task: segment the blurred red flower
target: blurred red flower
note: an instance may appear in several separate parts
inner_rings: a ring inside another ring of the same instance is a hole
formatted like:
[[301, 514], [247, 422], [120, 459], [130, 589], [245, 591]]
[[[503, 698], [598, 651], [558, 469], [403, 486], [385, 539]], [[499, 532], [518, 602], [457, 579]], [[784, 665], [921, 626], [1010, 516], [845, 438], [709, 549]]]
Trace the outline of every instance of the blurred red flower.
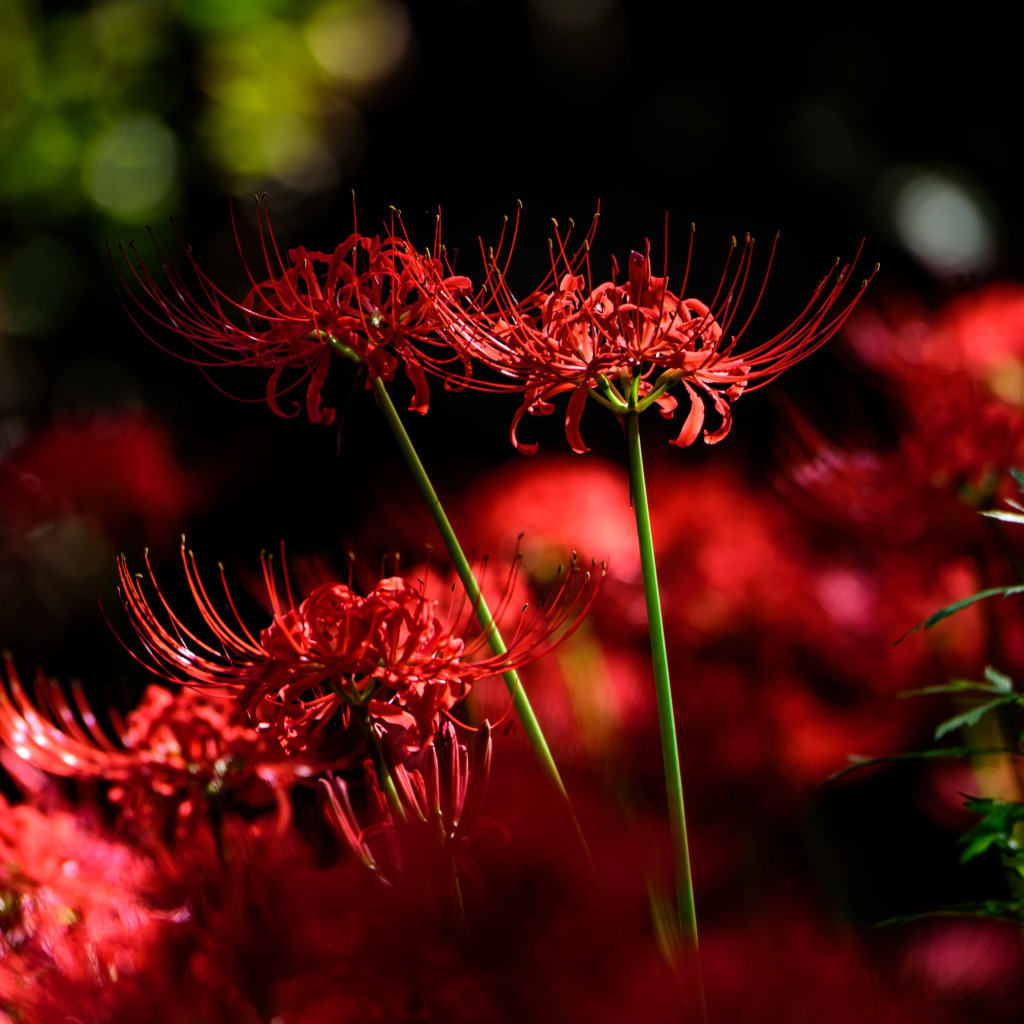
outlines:
[[98, 837], [95, 824], [64, 811], [41, 812], [30, 806], [10, 806], [0, 797], [0, 1017], [13, 1010], [13, 1019], [39, 1021], [68, 1019], [43, 1016], [38, 1010], [51, 988], [67, 985], [100, 986], [145, 970], [171, 924], [188, 916], [186, 907], [155, 908], [149, 893], [149, 864], [127, 846]]
[[951, 395], [962, 398], [965, 391], [978, 396], [978, 388], [1018, 408], [1024, 405], [1024, 290], [1018, 285], [1001, 283], [979, 288], [951, 301], [935, 313], [908, 296], [891, 300], [879, 310], [866, 311], [851, 321], [845, 335], [859, 359], [902, 387], [905, 402], [912, 410], [947, 401]]
[[736, 1024], [763, 1024], [782, 1020], [790, 1024], [818, 1024], [824, 1020], [838, 1024], [862, 1024], [866, 1019], [882, 1024], [903, 1024], [909, 1020], [938, 1023], [956, 1020], [947, 1010], [951, 1009], [922, 986], [910, 983], [884, 962], [872, 963], [851, 933], [838, 934], [824, 925], [808, 908], [797, 901], [775, 900], [755, 917], [745, 921], [706, 929], [702, 935], [702, 961], [707, 992], [708, 1018]]
[[143, 534], [155, 540], [169, 532], [180, 533], [180, 522], [201, 497], [202, 487], [197, 476], [183, 467], [175, 456], [169, 431], [151, 419], [136, 413], [117, 413], [60, 421], [31, 435], [0, 461], [0, 524], [18, 536], [69, 515], [82, 516], [110, 537], [117, 537], [129, 526], [141, 525]]
[[[250, 811], [276, 807], [278, 830], [288, 826], [291, 814], [289, 792], [296, 779], [315, 775], [323, 766], [287, 758], [279, 745], [259, 735], [244, 721], [238, 703], [186, 689], [176, 694], [156, 685], [148, 687], [139, 706], [122, 721], [113, 708], [108, 712], [115, 741], [102, 729], [79, 684], [72, 683], [70, 704], [57, 682], [37, 678], [34, 703], [28, 698], [12, 663], [7, 660], [7, 687], [0, 686], [0, 740], [23, 762], [49, 774], [68, 778], [102, 780], [112, 783], [106, 798], [121, 809], [122, 823], [148, 846], [158, 847], [173, 838], [182, 839], [207, 823], [209, 809], [230, 804]], [[8, 766], [18, 774], [18, 767], [7, 760]]]
[[1021, 1001], [1024, 996], [1022, 969], [1024, 965], [1024, 941], [1019, 927], [1012, 922], [973, 916], [941, 916], [915, 922], [905, 929], [902, 965], [904, 974], [962, 1013], [965, 1020], [1009, 1023], [1019, 1019]]
[[[983, 649], [978, 610], [965, 611], [956, 630], [934, 630], [894, 647], [895, 639], [937, 608], [978, 588], [977, 570], [957, 551], [935, 561], [929, 577], [922, 577], [916, 559], [897, 549], [870, 549], [801, 515], [801, 510], [735, 469], [717, 465], [685, 469], [654, 466], [649, 494], [658, 554], [684, 771], [703, 782], [691, 788], [690, 803], [695, 813], [718, 812], [724, 792], [759, 793], [758, 812], [788, 810], [854, 754], [881, 755], [903, 749], [937, 709], [895, 699], [898, 693], [971, 668]], [[459, 517], [477, 549], [510, 549], [520, 528], [529, 530], [523, 549], [525, 574], [542, 581], [560, 550], [575, 537], [583, 546], [614, 544], [608, 578], [586, 624], [556, 658], [537, 666], [528, 679], [531, 696], [559, 754], [596, 761], [626, 742], [633, 768], [658, 769], [649, 755], [655, 725], [638, 553], [628, 499], [618, 466], [562, 456], [506, 466], [465, 495]], [[482, 685], [476, 698], [488, 716], [499, 712], [501, 695], [486, 694]]]
[[976, 514], [979, 509], [996, 503], [1001, 492], [1014, 488], [1007, 471], [1024, 464], [1024, 416], [1021, 411], [984, 395], [938, 405], [903, 425], [896, 452], [880, 452], [862, 446], [848, 450], [833, 443], [803, 419], [791, 413], [789, 435], [784, 441], [785, 457], [784, 476], [778, 481], [789, 499], [799, 502], [802, 512], [836, 526], [872, 546], [921, 542], [947, 558], [986, 547], [983, 536], [990, 526]]

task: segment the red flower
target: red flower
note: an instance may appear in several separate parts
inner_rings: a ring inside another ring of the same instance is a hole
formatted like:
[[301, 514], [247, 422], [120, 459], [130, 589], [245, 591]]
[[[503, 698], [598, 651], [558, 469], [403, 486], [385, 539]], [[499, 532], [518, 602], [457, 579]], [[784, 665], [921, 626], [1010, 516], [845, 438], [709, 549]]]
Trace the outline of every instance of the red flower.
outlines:
[[361, 829], [343, 778], [321, 779], [319, 786], [326, 819], [334, 832], [370, 870], [391, 885], [411, 871], [431, 883], [429, 887], [434, 893], [448, 891], [458, 882], [452, 871], [465, 867], [466, 846], [485, 831], [500, 831], [500, 826], [477, 817], [489, 780], [492, 743], [490, 729], [485, 725], [474, 736], [471, 747], [458, 742], [451, 722], [441, 722], [433, 741], [412, 757], [399, 755], [389, 769], [406, 820], [397, 822], [379, 784], [372, 761], [364, 762], [367, 800], [373, 821]]
[[1018, 284], [997, 283], [974, 289], [952, 300], [934, 313], [918, 300], [905, 296], [888, 299], [879, 310], [870, 311], [851, 322], [847, 336], [858, 358], [890, 380], [905, 384], [907, 401], [915, 411], [922, 406], [943, 405], [951, 395], [977, 394], [977, 384], [1014, 407], [1022, 406], [1021, 380], [1024, 375], [1024, 292]]
[[0, 911], [0, 1020], [64, 1021], [65, 1016], [45, 1016], [35, 1008], [53, 988], [78, 983], [91, 988], [146, 969], [159, 950], [175, 920], [188, 915], [186, 907], [155, 909], [149, 894], [150, 865], [127, 846], [99, 837], [78, 817], [65, 811], [43, 812], [27, 805], [11, 806], [0, 796], [0, 891], [3, 895]]
[[111, 710], [110, 715], [116, 743], [101, 729], [79, 685], [72, 684], [72, 707], [57, 683], [38, 677], [35, 704], [28, 698], [12, 663], [7, 661], [7, 689], [0, 685], [0, 739], [23, 761], [47, 773], [75, 779], [100, 779], [114, 783], [107, 796], [142, 835], [159, 843], [163, 837], [187, 835], [210, 803], [227, 799], [248, 809], [276, 806], [278, 829], [286, 828], [292, 814], [288, 792], [298, 777], [311, 777], [327, 766], [286, 759], [279, 746], [258, 735], [244, 722], [236, 703], [188, 690], [175, 695], [160, 686], [149, 686], [140, 705], [123, 720]]
[[[667, 276], [652, 277], [649, 242], [644, 253], [630, 252], [627, 281], [592, 284], [589, 257], [593, 226], [579, 250], [570, 257], [556, 225], [556, 258], [547, 279], [521, 302], [515, 298], [495, 260], [483, 290], [492, 300], [467, 304], [459, 294], [444, 299], [444, 282], [435, 282], [447, 338], [463, 363], [463, 372], [452, 371], [450, 359], [427, 360], [429, 367], [454, 385], [525, 394], [511, 427], [513, 445], [531, 455], [537, 446], [520, 443], [515, 433], [523, 414], [549, 415], [554, 396], [570, 391], [565, 432], [574, 452], [587, 452], [578, 427], [587, 395], [620, 414], [657, 404], [665, 417], [671, 417], [678, 403], [670, 391], [680, 381], [689, 401], [689, 411], [674, 444], [685, 447], [697, 439], [705, 418], [703, 396], [709, 398], [723, 422], [715, 431], [704, 430], [705, 442], [714, 443], [725, 437], [731, 425], [731, 403], [747, 390], [762, 386], [824, 344], [840, 327], [868, 283], [841, 309], [833, 311], [853, 268], [846, 265], [835, 278], [831, 272], [820, 281], [800, 315], [783, 330], [751, 349], [737, 352], [737, 345], [758, 307], [765, 283], [738, 330], [732, 331], [751, 270], [754, 243], [748, 234], [733, 267], [736, 240], [711, 303], [683, 296], [669, 291]], [[472, 376], [473, 363], [495, 372], [498, 380], [480, 380]]]
[[201, 480], [177, 462], [169, 432], [154, 420], [135, 413], [120, 412], [61, 420], [26, 438], [0, 462], [0, 525], [22, 536], [69, 515], [83, 516], [107, 535], [118, 535], [136, 521], [154, 538], [172, 528], [201, 497]]
[[[364, 597], [345, 583], [321, 583], [297, 605], [286, 580], [286, 600], [282, 600], [268, 558], [262, 560], [273, 620], [256, 638], [239, 618], [225, 580], [224, 595], [237, 625], [230, 625], [215, 608], [199, 576], [193, 556], [181, 548], [188, 582], [199, 610], [214, 637], [210, 643], [199, 638], [170, 608], [149, 571], [159, 601], [154, 607], [122, 557], [120, 571], [125, 606], [157, 672], [172, 681], [236, 694], [253, 722], [276, 737], [289, 752], [334, 748], [339, 726], [348, 726], [353, 712], [399, 729], [410, 749], [418, 749], [432, 738], [440, 721], [480, 678], [496, 675], [539, 658], [579, 626], [595, 595], [597, 580], [572, 566], [534, 616], [524, 615], [505, 655], [477, 656], [487, 641], [480, 635], [467, 642], [458, 623], [465, 620], [465, 600], [445, 611], [425, 594], [425, 583], [413, 584], [397, 576], [383, 579]], [[158, 607], [166, 613], [170, 625], [163, 623]]]
[[1001, 489], [1013, 485], [1006, 471], [1019, 465], [1024, 457], [1024, 421], [1019, 410], [986, 395], [964, 395], [958, 399], [954, 395], [924, 411], [914, 410], [894, 452], [881, 453], [863, 448], [848, 451], [830, 442], [821, 432], [794, 413], [790, 415], [791, 429], [783, 442], [787, 451], [788, 498], [800, 502], [811, 516], [834, 523], [872, 543], [927, 542], [945, 554], [977, 550], [987, 524], [975, 514], [978, 508], [990, 505]]
[[128, 293], [143, 316], [184, 337], [195, 349], [185, 359], [201, 367], [254, 366], [272, 370], [265, 394], [271, 410], [282, 417], [298, 414], [281, 410], [280, 398], [305, 383], [307, 414], [312, 422], [332, 423], [335, 411], [322, 405], [321, 393], [337, 343], [365, 365], [370, 376], [391, 380], [400, 361], [416, 390], [410, 409], [426, 412], [430, 394], [412, 342], [430, 337], [436, 327], [434, 307], [424, 286], [428, 280], [441, 279], [446, 291], [458, 296], [470, 286], [466, 278], [442, 277], [440, 259], [417, 254], [409, 241], [391, 232], [383, 238], [352, 233], [329, 254], [295, 247], [283, 257], [271, 229], [265, 203], [257, 211], [266, 278], [245, 267], [251, 288], [241, 301], [231, 297], [198, 266], [187, 247], [181, 243], [197, 288], [194, 295], [167, 248], [159, 253], [169, 288], [161, 288], [133, 245], [134, 262], [121, 247], [130, 275], [145, 297], [141, 299], [129, 288]]

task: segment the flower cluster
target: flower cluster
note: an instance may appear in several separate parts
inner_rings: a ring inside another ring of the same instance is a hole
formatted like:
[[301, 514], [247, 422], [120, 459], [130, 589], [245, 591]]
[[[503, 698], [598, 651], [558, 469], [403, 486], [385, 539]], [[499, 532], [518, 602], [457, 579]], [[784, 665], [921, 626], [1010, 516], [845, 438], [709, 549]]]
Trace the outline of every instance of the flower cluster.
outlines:
[[416, 391], [410, 408], [421, 413], [428, 409], [429, 389], [415, 352], [416, 341], [431, 337], [440, 325], [427, 285], [439, 280], [450, 294], [460, 295], [470, 287], [467, 279], [444, 274], [440, 258], [421, 255], [393, 228], [382, 238], [353, 232], [329, 253], [293, 248], [282, 254], [271, 230], [265, 203], [256, 205], [263, 265], [259, 272], [245, 266], [249, 289], [242, 299], [232, 298], [202, 270], [183, 242], [188, 269], [197, 287], [194, 293], [166, 247], [160, 252], [167, 285], [162, 287], [133, 246], [131, 258], [122, 247], [124, 261], [137, 289], [125, 289], [136, 311], [133, 318], [141, 330], [149, 320], [181, 336], [194, 347], [191, 354], [181, 356], [206, 370], [234, 366], [260, 367], [271, 371], [266, 387], [266, 400], [276, 415], [297, 415], [298, 407], [286, 412], [281, 400], [296, 388], [305, 385], [305, 409], [310, 421], [331, 424], [336, 411], [323, 405], [322, 390], [334, 355], [341, 353], [365, 366], [369, 376], [390, 380], [401, 362]]
[[[398, 215], [375, 237], [354, 231], [332, 250], [281, 249], [258, 202], [259, 250], [234, 298], [186, 251], [181, 271], [164, 246], [160, 284], [133, 248], [125, 252], [127, 304], [137, 321], [178, 334], [203, 372], [239, 365], [266, 370], [270, 409], [308, 418], [332, 422], [327, 379], [337, 355], [365, 373], [448, 548], [461, 588], [442, 570], [331, 573], [290, 571], [265, 554], [250, 590], [263, 616], [181, 547], [184, 600], [174, 597], [156, 555], [136, 574], [122, 555], [118, 574], [135, 662], [181, 690], [151, 684], [126, 718], [41, 676], [25, 686], [9, 661], [0, 694], [0, 760], [27, 804], [0, 810], [0, 1020], [330, 1021], [352, 1019], [476, 1021], [701, 1020], [700, 965], [711, 1019], [973, 1020], [924, 996], [992, 988], [1012, 1007], [1021, 943], [995, 932], [910, 937], [905, 978], [875, 968], [811, 908], [818, 853], [791, 856], [816, 787], [826, 822], [835, 808], [819, 783], [852, 753], [880, 754], [912, 744], [923, 723], [915, 705], [892, 696], [970, 666], [1023, 633], [1001, 632], [972, 608], [954, 638], [931, 632], [894, 647], [900, 629], [996, 573], [999, 536], [937, 523], [957, 501], [985, 507], [998, 496], [992, 477], [1024, 454], [1024, 433], [1010, 394], [1020, 356], [1009, 334], [1020, 304], [1003, 294], [991, 305], [1004, 329], [987, 342], [971, 307], [942, 314], [916, 364], [908, 361], [915, 329], [865, 317], [850, 330], [861, 356], [906, 392], [896, 452], [845, 451], [791, 410], [785, 501], [749, 472], [716, 463], [669, 470], [665, 454], [644, 475], [637, 415], [651, 407], [682, 420], [674, 445], [723, 440], [737, 400], [813, 353], [838, 331], [860, 299], [852, 265], [835, 264], [788, 327], [755, 343], [748, 340], [767, 285], [755, 268], [753, 239], [734, 242], [719, 281], [706, 293], [689, 287], [692, 241], [681, 286], [655, 270], [649, 242], [602, 282], [590, 269], [596, 219], [578, 248], [555, 224], [550, 273], [521, 299], [510, 285], [515, 232], [488, 257], [479, 287], [455, 273], [437, 234], [426, 254], [414, 247]], [[547, 416], [564, 395], [569, 447], [585, 453], [580, 423], [589, 398], [612, 412], [626, 429], [629, 481], [612, 461], [540, 458], [466, 481], [450, 522], [385, 388], [401, 369], [413, 387], [412, 410], [426, 412], [431, 374], [452, 388], [518, 396], [510, 433], [516, 448], [524, 415]], [[0, 466], [12, 534], [27, 532], [39, 513], [24, 451]], [[77, 511], [106, 493], [78, 461], [39, 477]], [[514, 552], [507, 580], [476, 579], [451, 524], [480, 551]], [[576, 544], [613, 561], [607, 572], [554, 566]], [[991, 941], [1001, 969], [987, 972], [962, 952], [970, 942]], [[941, 367], [970, 365], [978, 363], [969, 387]], [[163, 492], [147, 486], [138, 507], [151, 514]], [[924, 550], [935, 571], [924, 580], [912, 558]], [[696, 783], [682, 818], [682, 776]], [[1001, 702], [1018, 698], [994, 675]]]
[[517, 428], [524, 414], [549, 415], [554, 397], [570, 392], [565, 422], [567, 439], [575, 452], [586, 452], [579, 424], [588, 395], [620, 415], [654, 406], [671, 419], [679, 403], [672, 391], [680, 383], [686, 398], [686, 419], [673, 443], [684, 448], [699, 438], [705, 421], [704, 399], [709, 400], [722, 422], [703, 434], [708, 444], [723, 440], [732, 426], [731, 404], [745, 392], [764, 385], [829, 341], [847, 318], [871, 279], [864, 280], [852, 299], [842, 299], [856, 262], [835, 267], [817, 283], [800, 314], [782, 330], [748, 349], [739, 346], [761, 302], [776, 246], [750, 309], [742, 306], [752, 273], [754, 241], [748, 234], [740, 247], [735, 238], [711, 301], [685, 296], [693, 238], [680, 293], [669, 290], [667, 272], [652, 274], [650, 245], [629, 255], [626, 279], [594, 284], [589, 257], [597, 215], [582, 245], [572, 254], [557, 226], [550, 273], [524, 299], [517, 299], [506, 280], [511, 252], [492, 251], [483, 283], [475, 293], [470, 279], [450, 271], [437, 228], [432, 249], [420, 256], [399, 224], [382, 236], [350, 235], [330, 254], [297, 248], [281, 255], [263, 207], [257, 207], [265, 280], [247, 270], [250, 290], [242, 301], [230, 299], [184, 251], [200, 289], [193, 295], [166, 249], [161, 257], [170, 290], [161, 287], [136, 251], [125, 259], [140, 293], [127, 289], [142, 315], [181, 336], [196, 348], [188, 359], [204, 369], [232, 365], [270, 368], [266, 397], [272, 411], [283, 416], [280, 397], [304, 382], [309, 420], [330, 423], [335, 412], [323, 406], [321, 394], [334, 353], [364, 364], [371, 378], [390, 380], [400, 362], [415, 390], [410, 409], [425, 413], [430, 402], [425, 370], [443, 379], [447, 387], [523, 394], [511, 428], [512, 443], [521, 451], [532, 454], [537, 446], [518, 441]]
[[30, 700], [11, 661], [6, 666], [7, 688], [0, 686], [0, 740], [25, 763], [50, 774], [80, 780], [100, 780], [111, 783], [106, 799], [118, 807], [124, 824], [149, 843], [185, 838], [203, 824], [205, 808], [228, 800], [252, 809], [275, 807], [278, 829], [287, 828], [292, 810], [287, 793], [296, 780], [313, 775], [321, 767], [299, 758], [287, 758], [279, 746], [251, 730], [236, 704], [187, 689], [176, 695], [157, 685], [148, 687], [140, 704], [122, 721], [113, 709], [108, 713], [114, 739], [102, 729], [78, 682], [72, 682], [70, 704], [58, 683], [39, 676], [35, 685], [35, 701]]
[[[400, 734], [405, 747], [415, 751], [430, 743], [440, 723], [479, 679], [502, 674], [539, 658], [579, 626], [595, 595], [599, 577], [572, 565], [533, 614], [525, 610], [507, 652], [480, 655], [489, 640], [484, 633], [465, 639], [467, 601], [453, 601], [446, 613], [426, 592], [426, 585], [395, 577], [382, 578], [365, 596], [356, 592], [350, 583], [320, 582], [298, 603], [286, 578], [284, 594], [278, 587], [270, 558], [263, 557], [263, 572], [273, 621], [256, 636], [243, 624], [222, 574], [223, 592], [235, 623], [225, 620], [209, 596], [192, 556], [182, 545], [182, 557], [189, 586], [212, 638], [209, 642], [196, 635], [167, 605], [150, 569], [149, 576], [158, 600], [152, 601], [123, 558], [120, 563], [123, 598], [133, 625], [150, 657], [150, 667], [172, 681], [236, 696], [257, 728], [276, 739], [287, 751], [330, 759], [351, 746], [350, 724], [386, 727]], [[514, 569], [507, 590], [511, 595]]]
[[[552, 398], [570, 392], [565, 419], [567, 441], [576, 453], [588, 451], [580, 433], [580, 420], [588, 396], [621, 415], [655, 405], [670, 419], [679, 404], [671, 389], [681, 383], [688, 412], [673, 445], [687, 447], [699, 437], [705, 420], [704, 399], [709, 399], [721, 421], [717, 428], [703, 431], [705, 442], [716, 443], [726, 437], [732, 422], [731, 404], [745, 392], [769, 383], [786, 369], [816, 351], [837, 332], [868, 284], [866, 279], [851, 300], [839, 304], [854, 265], [831, 271], [818, 283], [800, 315], [775, 335], [744, 351], [738, 347], [763, 297], [767, 272], [749, 312], [741, 309], [753, 265], [754, 240], [747, 235], [737, 257], [735, 238], [717, 288], [709, 302], [684, 295], [689, 274], [689, 258], [680, 293], [669, 290], [667, 273], [652, 275], [649, 241], [643, 252], [630, 252], [625, 280], [594, 283], [590, 263], [590, 246], [597, 217], [581, 248], [571, 256], [557, 226], [551, 271], [542, 284], [519, 301], [508, 285], [506, 272], [493, 257], [482, 292], [487, 301], [467, 303], [464, 294], [448, 294], [443, 280], [433, 284], [445, 323], [444, 336], [455, 354], [428, 364], [452, 384], [499, 392], [520, 392], [524, 397], [511, 426], [512, 443], [522, 452], [534, 454], [536, 446], [518, 441], [517, 428], [524, 414], [543, 416], [553, 412]], [[494, 375], [483, 379], [475, 374], [477, 366]], [[462, 364], [463, 372], [452, 371], [452, 364]]]

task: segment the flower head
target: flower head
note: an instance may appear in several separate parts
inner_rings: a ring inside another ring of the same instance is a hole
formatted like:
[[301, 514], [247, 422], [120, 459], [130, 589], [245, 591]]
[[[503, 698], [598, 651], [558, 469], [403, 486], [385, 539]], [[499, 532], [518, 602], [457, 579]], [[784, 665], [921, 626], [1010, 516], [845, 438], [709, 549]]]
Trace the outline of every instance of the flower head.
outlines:
[[787, 490], [789, 499], [802, 505], [810, 516], [839, 525], [869, 544], [923, 542], [947, 555], [964, 551], [981, 541], [985, 523], [974, 512], [989, 505], [1010, 482], [1007, 471], [1024, 460], [1024, 424], [1019, 411], [990, 396], [967, 394], [911, 415], [895, 451], [883, 452], [859, 446], [848, 450], [831, 442], [820, 431], [793, 411], [789, 412], [790, 428], [782, 443], [787, 479], [778, 481]]
[[155, 910], [148, 892], [149, 864], [128, 846], [96, 835], [80, 817], [66, 811], [44, 812], [26, 804], [12, 806], [0, 796], [0, 1020], [57, 1020], [32, 1013], [33, 1004], [44, 999], [49, 987], [73, 982], [100, 983], [143, 970], [167, 934], [167, 923], [176, 916], [175, 910]]
[[[148, 571], [158, 599], [153, 603], [122, 557], [120, 571], [124, 602], [133, 625], [150, 658], [150, 667], [173, 681], [236, 695], [257, 727], [275, 737], [288, 752], [332, 750], [346, 741], [353, 714], [361, 724], [377, 723], [401, 732], [406, 746], [417, 750], [432, 739], [440, 721], [480, 678], [498, 675], [541, 657], [579, 625], [595, 595], [597, 579], [573, 566], [558, 582], [547, 601], [531, 615], [525, 612], [505, 654], [479, 656], [487, 638], [478, 634], [470, 640], [465, 636], [466, 602], [454, 600], [447, 610], [427, 595], [424, 582], [413, 583], [397, 576], [381, 579], [366, 595], [360, 594], [349, 583], [327, 582], [314, 586], [302, 601], [296, 602], [286, 578], [284, 595], [278, 588], [270, 558], [264, 556], [262, 566], [273, 620], [256, 636], [242, 622], [222, 574], [224, 598], [234, 624], [219, 612], [202, 582], [193, 557], [183, 546], [182, 555], [190, 590], [213, 639], [206, 641], [189, 629], [171, 609]], [[515, 569], [506, 592], [511, 595]]]
[[122, 536], [134, 524], [153, 537], [162, 535], [201, 500], [203, 487], [199, 475], [185, 468], [176, 456], [170, 432], [153, 418], [131, 411], [62, 419], [26, 436], [18, 445], [5, 453], [0, 466], [0, 528], [22, 537], [71, 515], [83, 518], [107, 536]]
[[[579, 431], [580, 419], [588, 395], [619, 414], [641, 411], [653, 403], [669, 418], [679, 404], [670, 391], [679, 383], [689, 401], [688, 413], [674, 444], [685, 447], [698, 438], [705, 419], [704, 398], [710, 400], [722, 422], [715, 430], [704, 430], [705, 442], [714, 443], [725, 437], [731, 427], [731, 405], [743, 392], [764, 385], [820, 347], [838, 330], [866, 285], [844, 306], [836, 308], [853, 268], [849, 264], [834, 274], [839, 262], [817, 285], [800, 315], [780, 332], [743, 352], [737, 348], [762, 298], [768, 271], [751, 309], [739, 321], [741, 301], [751, 274], [755, 241], [748, 235], [741, 247], [734, 240], [718, 286], [710, 301], [685, 297], [686, 277], [678, 294], [669, 290], [667, 273], [652, 275], [649, 242], [643, 252], [631, 251], [625, 281], [617, 281], [617, 265], [611, 281], [593, 284], [589, 254], [597, 216], [583, 243], [571, 256], [556, 223], [551, 271], [539, 287], [518, 301], [506, 282], [507, 259], [501, 267], [493, 256], [483, 291], [492, 297], [486, 302], [466, 303], [464, 294], [438, 300], [438, 309], [445, 319], [445, 334], [463, 369], [453, 371], [451, 359], [434, 358], [427, 365], [454, 385], [524, 393], [523, 403], [514, 417], [510, 434], [515, 447], [532, 454], [537, 447], [519, 442], [516, 431], [523, 414], [546, 415], [553, 411], [552, 398], [570, 392], [566, 416], [566, 436], [575, 452], [588, 451]], [[496, 378], [475, 377], [475, 366], [494, 373]], [[444, 293], [443, 281], [434, 288], [440, 297]]]
[[133, 245], [121, 251], [136, 289], [126, 289], [142, 319], [133, 318], [142, 331], [148, 319], [189, 341], [193, 352], [182, 357], [204, 369], [226, 366], [252, 366], [270, 370], [265, 399], [276, 414], [289, 417], [299, 411], [282, 409], [281, 399], [296, 388], [306, 385], [305, 408], [310, 421], [331, 424], [335, 410], [323, 406], [321, 394], [333, 355], [341, 354], [365, 366], [370, 377], [390, 380], [401, 362], [416, 391], [410, 408], [425, 413], [430, 394], [412, 342], [430, 336], [435, 328], [434, 307], [424, 286], [433, 278], [443, 281], [446, 292], [461, 294], [470, 286], [467, 279], [444, 275], [439, 258], [418, 254], [408, 240], [393, 229], [383, 237], [352, 233], [330, 253], [294, 248], [282, 254], [271, 228], [265, 202], [256, 205], [264, 267], [256, 270], [245, 266], [250, 288], [243, 298], [232, 298], [201, 269], [183, 242], [188, 274], [180, 272], [167, 246], [158, 249], [168, 285], [160, 286]]
[[290, 819], [289, 789], [298, 777], [313, 775], [324, 766], [286, 758], [280, 747], [255, 733], [244, 720], [236, 703], [187, 689], [175, 694], [160, 686], [149, 686], [140, 705], [123, 719], [110, 711], [112, 739], [100, 726], [79, 684], [72, 683], [70, 703], [57, 683], [41, 676], [36, 680], [34, 701], [29, 698], [11, 661], [7, 661], [7, 687], [0, 686], [0, 739], [24, 762], [52, 775], [78, 779], [101, 779], [113, 784], [106, 797], [119, 807], [124, 820], [145, 837], [157, 840], [190, 832], [208, 805], [227, 799], [247, 809], [276, 807], [279, 827], [283, 829]]

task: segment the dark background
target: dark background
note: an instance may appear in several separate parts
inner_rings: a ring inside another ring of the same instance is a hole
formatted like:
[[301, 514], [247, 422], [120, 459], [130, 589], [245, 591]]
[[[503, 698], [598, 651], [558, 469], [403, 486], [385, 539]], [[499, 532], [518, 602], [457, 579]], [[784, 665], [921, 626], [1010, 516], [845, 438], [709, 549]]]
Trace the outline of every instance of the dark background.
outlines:
[[[180, 462], [203, 477], [202, 493], [180, 525], [200, 553], [247, 562], [282, 538], [300, 552], [337, 550], [410, 492], [403, 469], [367, 394], [343, 366], [331, 375], [326, 395], [342, 412], [333, 428], [275, 419], [262, 402], [263, 375], [225, 372], [216, 383], [249, 405], [218, 395], [187, 361], [175, 361], [141, 336], [123, 310], [107, 246], [135, 239], [152, 267], [158, 265], [144, 227], [169, 235], [169, 213], [200, 264], [229, 291], [245, 285], [227, 208], [232, 193], [247, 254], [254, 240], [251, 196], [266, 191], [279, 242], [330, 251], [352, 228], [352, 189], [364, 232], [399, 206], [410, 234], [429, 243], [438, 206], [459, 269], [472, 275], [479, 265], [478, 237], [491, 242], [521, 199], [523, 218], [514, 273], [524, 291], [545, 273], [551, 217], [585, 226], [600, 200], [602, 213], [593, 260], [598, 273], [649, 237], [659, 266], [666, 210], [670, 216], [670, 274], [680, 279], [691, 220], [697, 228], [691, 291], [714, 287], [732, 234], [757, 236], [762, 269], [774, 231], [783, 233], [765, 300], [750, 340], [786, 325], [836, 257], [850, 258], [864, 239], [863, 273], [882, 263], [867, 302], [909, 290], [932, 305], [982, 280], [1019, 277], [1021, 204], [1014, 124], [1017, 85], [1010, 32], [981, 13], [950, 20], [920, 11], [831, 4], [799, 18], [781, 9], [560, 0], [550, 3], [338, 3], [35, 4], [20, 0], [5, 7], [0, 132], [0, 280], [3, 364], [2, 437], [9, 452], [56, 419], [138, 409], [167, 426]], [[430, 415], [410, 425], [443, 494], [454, 498], [481, 474], [516, 457], [506, 436], [515, 400], [468, 393], [454, 395], [435, 384]], [[921, 174], [939, 174], [969, 197], [993, 243], [979, 263], [950, 268], [923, 259], [897, 230], [899, 188]], [[98, 636], [96, 604], [87, 585], [73, 607], [53, 596], [2, 618], [3, 644], [57, 672], [101, 672], [124, 655]], [[120, 119], [141, 116], [174, 141], [176, 177], [149, 205], [113, 211], [93, 194], [98, 140]], [[888, 430], [877, 398], [837, 345], [787, 375], [777, 388], [819, 423]], [[311, 50], [325, 11], [345, 25], [381, 24], [360, 47], [400, 45], [382, 72], [354, 84], [325, 72]], [[732, 435], [715, 456], [740, 460], [755, 478], [770, 471], [776, 405], [761, 393], [743, 399]], [[257, 142], [283, 118], [298, 119], [317, 144], [320, 162], [282, 174], [256, 160]], [[157, 563], [175, 558], [176, 537], [152, 536], [152, 525], [139, 520], [105, 538], [112, 554], [153, 545]], [[597, 453], [622, 458], [617, 425], [592, 409], [584, 419], [585, 436]], [[523, 426], [547, 450], [565, 450], [559, 415]], [[95, 573], [103, 600], [115, 603], [113, 569]], [[7, 606], [26, 597], [18, 576], [8, 574]], [[405, 534], [392, 543], [415, 548], [430, 538]], [[708, 453], [698, 446], [673, 458], [700, 461]], [[82, 650], [99, 644], [110, 648], [98, 662]], [[657, 422], [650, 429], [668, 439], [672, 425]]]

